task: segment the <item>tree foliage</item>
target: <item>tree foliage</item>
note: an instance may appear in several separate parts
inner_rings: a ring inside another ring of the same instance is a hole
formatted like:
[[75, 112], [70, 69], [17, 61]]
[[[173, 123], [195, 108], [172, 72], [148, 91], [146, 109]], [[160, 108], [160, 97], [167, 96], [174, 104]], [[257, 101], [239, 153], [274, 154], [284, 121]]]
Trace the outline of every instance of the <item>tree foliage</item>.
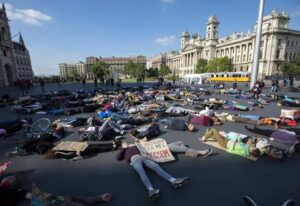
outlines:
[[109, 70], [109, 65], [102, 61], [99, 61], [95, 63], [92, 67], [92, 72], [97, 78], [104, 79], [108, 74], [109, 76], [110, 71]]
[[195, 73], [200, 73], [198, 74], [203, 73], [207, 72], [206, 71], [207, 61], [208, 60], [201, 58], [199, 59], [198, 59], [196, 67]]
[[126, 65], [125, 63], [124, 69], [126, 74], [136, 78], [138, 79], [143, 78], [145, 78], [146, 74], [146, 69], [144, 64], [142, 63], [136, 63], [132, 61], [129, 61]]
[[166, 65], [161, 65], [160, 70], [159, 68], [159, 72], [160, 76], [164, 77], [169, 74], [171, 73], [171, 69]]
[[286, 61], [281, 63], [280, 68], [281, 72], [285, 75], [290, 75], [288, 74], [296, 75], [300, 75], [300, 57], [299, 55], [295, 61], [286, 62], [288, 61]]
[[159, 75], [158, 69], [156, 68], [151, 68], [147, 70], [146, 71], [146, 77], [153, 77], [157, 78]]
[[70, 77], [74, 80], [78, 78], [79, 78], [80, 75], [79, 74], [77, 70], [78, 69], [72, 69], [70, 72]]
[[219, 58], [215, 58], [209, 61], [206, 67], [206, 72], [232, 72], [234, 69], [231, 59], [225, 56], [226, 57]]

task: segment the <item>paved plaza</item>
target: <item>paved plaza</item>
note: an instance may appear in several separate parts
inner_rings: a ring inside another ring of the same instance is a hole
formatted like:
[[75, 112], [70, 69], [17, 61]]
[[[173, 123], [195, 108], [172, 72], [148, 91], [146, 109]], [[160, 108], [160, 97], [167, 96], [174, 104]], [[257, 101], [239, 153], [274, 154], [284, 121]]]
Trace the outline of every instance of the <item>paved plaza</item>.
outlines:
[[[256, 161], [252, 161], [214, 148], [214, 155], [207, 157], [189, 158], [179, 154], [174, 162], [163, 164], [163, 168], [171, 174], [177, 177], [190, 176], [191, 184], [187, 187], [176, 190], [169, 184], [151, 171], [148, 172], [153, 185], [161, 190], [162, 195], [158, 202], [151, 204], [146, 190], [134, 170], [124, 161], [118, 162], [115, 157], [118, 151], [101, 153], [96, 156], [79, 161], [53, 160], [46, 160], [40, 155], [35, 154], [26, 156], [7, 158], [3, 154], [11, 149], [16, 145], [0, 143], [0, 162], [11, 161], [12, 165], [8, 169], [6, 174], [14, 174], [23, 182], [26, 189], [30, 189], [33, 182], [37, 184], [41, 190], [56, 194], [71, 195], [80, 195], [84, 196], [95, 195], [105, 192], [110, 192], [113, 196], [112, 202], [105, 204], [110, 206], [131, 205], [143, 206], [141, 205], [188, 206], [200, 205], [207, 206], [240, 206], [244, 205], [242, 198], [246, 194], [252, 197], [262, 206], [272, 206], [281, 205], [286, 199], [293, 198], [300, 205], [300, 163], [300, 155], [296, 154], [286, 160], [277, 160], [264, 156]], [[164, 132], [160, 137], [164, 138], [169, 142], [182, 141], [191, 148], [202, 149], [210, 148], [198, 140], [204, 133], [207, 128], [202, 126], [198, 126], [198, 131], [194, 133], [170, 130], [160, 127]], [[36, 119], [46, 116], [52, 120], [63, 116], [45, 115], [22, 115], [11, 112], [10, 107], [0, 108], [0, 121], [30, 116]], [[272, 102], [263, 109], [255, 108], [255, 110], [241, 113], [246, 113], [269, 117], [279, 117], [281, 108]], [[244, 123], [225, 122], [222, 126], [218, 126], [218, 130], [231, 131], [252, 135], [244, 129]], [[82, 89], [82, 84], [75, 84], [47, 85], [45, 90], [52, 91], [61, 89], [74, 90]], [[22, 93], [16, 88], [1, 88], [0, 95], [7, 94], [16, 97]], [[79, 135], [73, 128], [65, 139], [70, 140], [79, 140]], [[277, 93], [299, 97], [299, 93], [290, 93], [285, 90], [281, 90]], [[38, 94], [42, 90], [36, 85], [29, 93]], [[248, 99], [233, 99], [242, 104], [247, 105]], [[228, 99], [232, 98], [224, 95], [214, 95], [213, 97]], [[95, 113], [83, 113], [76, 116], [88, 117]], [[92, 89], [94, 84], [87, 84], [85, 89]], [[132, 142], [131, 138], [126, 134], [126, 141]], [[137, 86], [134, 84], [126, 84], [125, 86]], [[21, 205], [31, 205], [28, 201]], [[231, 113], [239, 113], [236, 111], [225, 111]]]

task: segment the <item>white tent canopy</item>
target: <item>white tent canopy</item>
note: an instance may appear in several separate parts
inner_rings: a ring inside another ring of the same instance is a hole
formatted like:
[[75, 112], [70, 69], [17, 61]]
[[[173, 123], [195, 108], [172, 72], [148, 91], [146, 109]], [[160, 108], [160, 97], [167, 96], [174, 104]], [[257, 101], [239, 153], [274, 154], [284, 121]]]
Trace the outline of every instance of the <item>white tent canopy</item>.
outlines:
[[198, 84], [203, 84], [203, 80], [211, 77], [211, 73], [203, 73], [201, 74], [187, 74], [182, 77], [183, 82], [187, 83], [188, 84], [193, 84], [191, 83]]

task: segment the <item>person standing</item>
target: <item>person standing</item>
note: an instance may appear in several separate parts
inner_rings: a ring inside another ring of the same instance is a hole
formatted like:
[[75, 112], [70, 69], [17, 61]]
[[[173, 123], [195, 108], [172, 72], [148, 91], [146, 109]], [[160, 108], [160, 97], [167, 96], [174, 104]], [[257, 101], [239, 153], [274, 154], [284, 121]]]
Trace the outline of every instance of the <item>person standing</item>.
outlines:
[[43, 94], [45, 91], [45, 82], [43, 78], [40, 78], [39, 83], [41, 87]]
[[86, 81], [84, 77], [82, 79], [82, 84], [84, 90], [85, 88]]
[[97, 77], [95, 77], [94, 80], [94, 88], [97, 89]]

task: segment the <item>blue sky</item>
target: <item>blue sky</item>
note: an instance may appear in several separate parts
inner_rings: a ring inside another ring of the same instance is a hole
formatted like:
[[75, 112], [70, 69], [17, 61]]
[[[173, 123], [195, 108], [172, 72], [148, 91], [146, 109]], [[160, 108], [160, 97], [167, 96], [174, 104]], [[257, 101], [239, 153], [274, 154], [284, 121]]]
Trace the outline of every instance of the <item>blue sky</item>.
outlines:
[[[89, 56], [120, 56], [143, 55], [150, 57], [161, 52], [172, 50], [178, 50], [180, 46], [180, 36], [185, 29], [191, 33], [199, 32], [201, 36], [205, 36], [205, 26], [209, 16], [216, 15], [220, 21], [219, 32], [219, 38], [237, 32], [247, 32], [250, 28], [252, 32], [257, 17], [259, 0], [42, 0], [11, 0], [6, 3], [9, 15], [12, 37], [21, 31], [26, 44], [30, 51], [34, 74], [58, 74], [58, 63], [72, 61], [83, 60]], [[265, 15], [270, 14], [274, 8], [281, 12], [285, 10], [292, 18], [290, 22], [290, 28], [300, 30], [300, 0], [265, 0]], [[18, 40], [17, 36], [12, 39]]]

